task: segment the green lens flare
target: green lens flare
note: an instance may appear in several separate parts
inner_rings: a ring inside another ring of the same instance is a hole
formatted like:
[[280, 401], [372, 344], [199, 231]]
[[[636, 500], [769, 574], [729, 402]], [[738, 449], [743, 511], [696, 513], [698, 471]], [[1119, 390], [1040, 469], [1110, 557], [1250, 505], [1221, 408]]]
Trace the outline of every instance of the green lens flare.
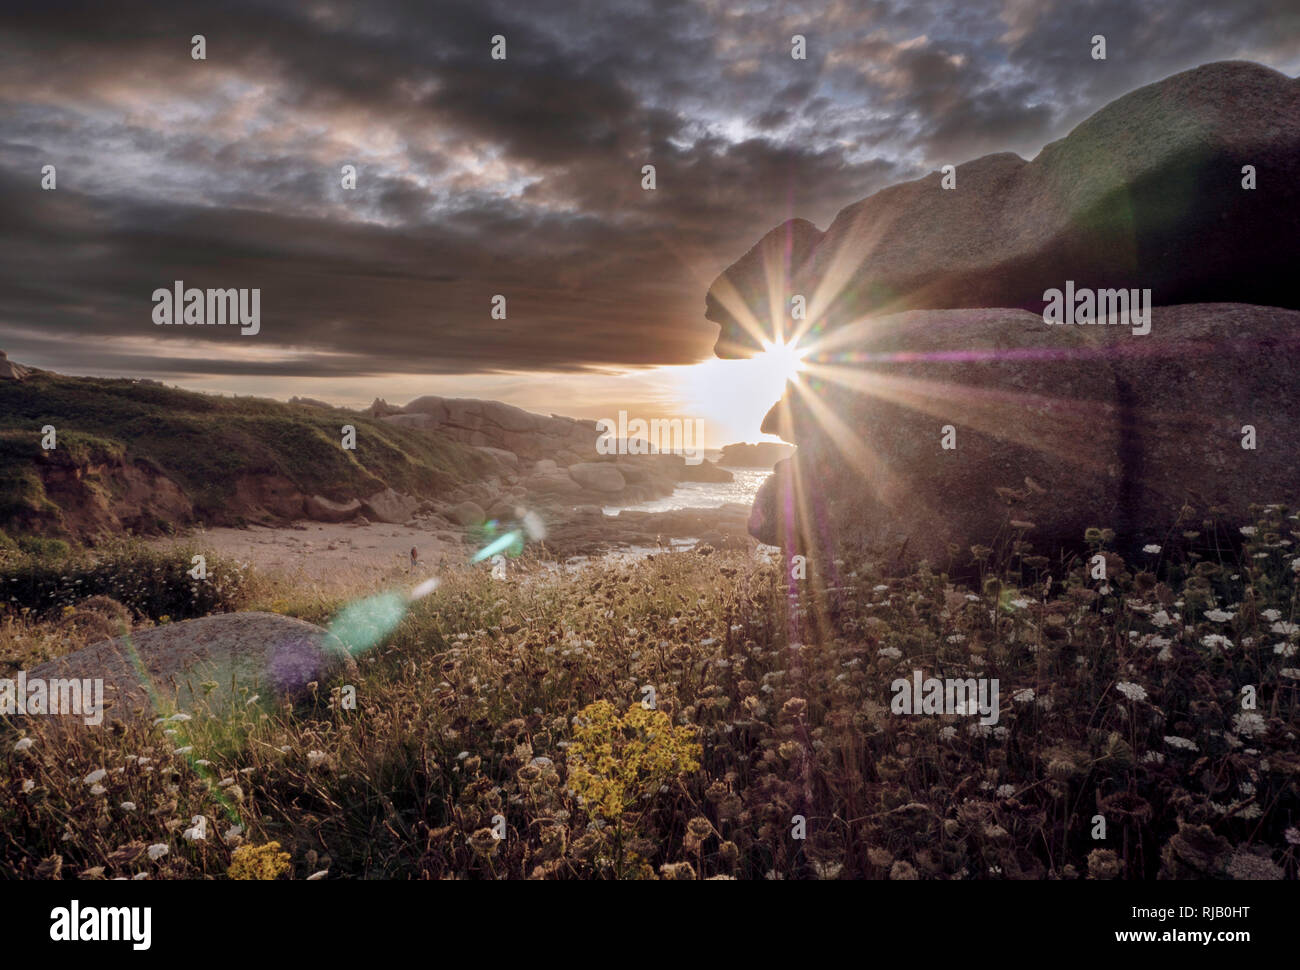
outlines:
[[330, 624], [329, 631], [349, 648], [350, 653], [356, 655], [378, 644], [397, 627], [407, 610], [407, 600], [399, 593], [390, 591], [360, 600], [343, 608]]
[[513, 530], [502, 535], [475, 554], [471, 561], [475, 563], [485, 560], [507, 549], [521, 549], [523, 544], [521, 534], [518, 530]]

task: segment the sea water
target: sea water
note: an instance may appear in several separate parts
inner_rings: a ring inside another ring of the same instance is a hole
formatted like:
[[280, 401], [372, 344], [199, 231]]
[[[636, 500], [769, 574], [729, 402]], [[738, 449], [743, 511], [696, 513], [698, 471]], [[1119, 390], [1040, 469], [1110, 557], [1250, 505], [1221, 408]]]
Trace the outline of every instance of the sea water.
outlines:
[[608, 515], [616, 515], [624, 509], [636, 511], [659, 512], [696, 508], [717, 508], [730, 502], [751, 506], [759, 488], [771, 473], [771, 469], [761, 468], [726, 468], [733, 474], [733, 481], [728, 483], [700, 482], [682, 482], [677, 485], [672, 494], [656, 499], [629, 505], [608, 505], [602, 510]]

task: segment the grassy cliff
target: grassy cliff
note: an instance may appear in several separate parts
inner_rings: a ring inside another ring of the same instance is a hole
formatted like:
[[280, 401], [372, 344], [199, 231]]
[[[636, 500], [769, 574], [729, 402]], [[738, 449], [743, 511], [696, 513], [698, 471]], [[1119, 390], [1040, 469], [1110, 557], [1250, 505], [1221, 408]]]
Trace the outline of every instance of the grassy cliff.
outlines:
[[[277, 479], [305, 494], [317, 494], [338, 500], [369, 495], [386, 487], [429, 498], [477, 475], [485, 463], [474, 450], [451, 440], [395, 426], [347, 410], [287, 404], [259, 398], [214, 396], [123, 379], [78, 378], [37, 371], [24, 382], [0, 382], [0, 530], [78, 533], [85, 520], [68, 507], [74, 494], [78, 503], [99, 497], [107, 509], [163, 478], [175, 484], [200, 521], [237, 519], [252, 482]], [[48, 424], [57, 430], [57, 448], [49, 453], [42, 450], [42, 428]], [[341, 427], [348, 424], [356, 427], [356, 450], [341, 448]]]

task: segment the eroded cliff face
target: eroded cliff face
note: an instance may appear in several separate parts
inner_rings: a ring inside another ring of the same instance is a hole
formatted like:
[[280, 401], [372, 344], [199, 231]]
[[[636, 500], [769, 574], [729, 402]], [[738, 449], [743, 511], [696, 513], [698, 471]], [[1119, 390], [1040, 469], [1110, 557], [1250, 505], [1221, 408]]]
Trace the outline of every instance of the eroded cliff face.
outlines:
[[[941, 173], [884, 190], [842, 211], [824, 233], [801, 219], [780, 225], [719, 277], [708, 293], [705, 316], [720, 324], [718, 356], [752, 354], [761, 338], [798, 336], [812, 355], [799, 393], [789, 391], [763, 428], [799, 446], [761, 490], [751, 515], [750, 530], [759, 539], [808, 552], [863, 551], [901, 565], [969, 557], [970, 545], [1001, 545], [1024, 535], [1045, 553], [1078, 545], [1087, 526], [1113, 527], [1129, 545], [1199, 523], [1217, 508], [1225, 525], [1249, 524], [1249, 503], [1295, 500], [1297, 490], [1291, 464], [1300, 412], [1293, 379], [1300, 296], [1292, 268], [1300, 254], [1300, 82], [1256, 64], [1228, 62], [1204, 66], [1132, 92], [1101, 110], [1031, 161], [999, 153], [958, 166], [948, 188]], [[1127, 325], [1049, 326], [1042, 317], [1049, 290], [1066, 288], [1139, 290], [1155, 305], [1149, 334]], [[779, 335], [753, 333], [756, 321], [787, 320]], [[806, 299], [806, 324], [791, 319], [795, 295]], [[1242, 448], [1245, 425], [1257, 428], [1258, 447]]]
[[146, 462], [99, 454], [74, 458], [67, 450], [53, 450], [30, 464], [33, 488], [23, 508], [13, 509], [5, 527], [7, 531], [90, 537], [129, 532], [146, 535], [181, 527], [196, 520], [193, 505], [173, 481]]
[[1053, 555], [1080, 546], [1087, 527], [1114, 528], [1127, 549], [1164, 542], [1212, 517], [1227, 534], [1255, 521], [1250, 505], [1300, 500], [1295, 454], [1300, 454], [1300, 383], [1293, 378], [1300, 341], [1300, 312], [1232, 303], [1155, 308], [1150, 336], [1138, 337], [1118, 326], [1047, 327], [1039, 316], [1016, 310], [915, 311], [881, 318], [845, 349], [850, 355], [867, 345], [876, 362], [852, 369], [852, 387], [821, 382], [807, 392], [790, 391], [768, 416], [763, 429], [800, 444], [795, 456], [779, 465], [756, 499], [750, 530], [761, 541], [828, 558], [852, 551], [901, 568], [925, 559], [937, 566], [969, 562], [972, 544], [1000, 548], [1017, 539], [1028, 540], [1039, 554]]

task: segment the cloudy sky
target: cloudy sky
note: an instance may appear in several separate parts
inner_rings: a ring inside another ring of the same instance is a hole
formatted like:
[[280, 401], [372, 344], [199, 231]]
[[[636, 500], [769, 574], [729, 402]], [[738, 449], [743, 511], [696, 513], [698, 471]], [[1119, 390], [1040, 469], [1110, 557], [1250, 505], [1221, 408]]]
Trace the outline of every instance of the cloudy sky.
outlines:
[[[14, 360], [67, 373], [146, 376], [197, 389], [364, 404], [377, 395], [399, 403], [421, 393], [498, 398], [542, 410], [598, 417], [619, 408], [688, 408], [717, 334], [702, 312], [708, 283], [774, 225], [796, 215], [824, 227], [839, 209], [889, 184], [996, 150], [1031, 156], [1117, 95], [1205, 61], [1239, 58], [1300, 74], [1300, 20], [1294, 0], [1003, 0], [885, 0], [828, 3], [619, 0], [377, 2], [8, 2], [0, 16], [0, 346]], [[261, 288], [261, 333], [153, 326], [151, 293], [179, 278], [194, 286]], [[1090, 59], [1090, 37], [1107, 36], [1107, 61]], [[41, 190], [41, 167], [56, 165], [57, 190]], [[507, 296], [507, 320], [490, 318], [493, 295]], [[791, 58], [791, 35], [806, 35], [807, 59]], [[340, 187], [343, 164], [359, 171], [354, 192]], [[657, 190], [641, 189], [644, 164], [656, 165]], [[192, 35], [205, 36], [207, 60], [191, 59]], [[506, 60], [491, 58], [493, 35], [506, 37]]]

